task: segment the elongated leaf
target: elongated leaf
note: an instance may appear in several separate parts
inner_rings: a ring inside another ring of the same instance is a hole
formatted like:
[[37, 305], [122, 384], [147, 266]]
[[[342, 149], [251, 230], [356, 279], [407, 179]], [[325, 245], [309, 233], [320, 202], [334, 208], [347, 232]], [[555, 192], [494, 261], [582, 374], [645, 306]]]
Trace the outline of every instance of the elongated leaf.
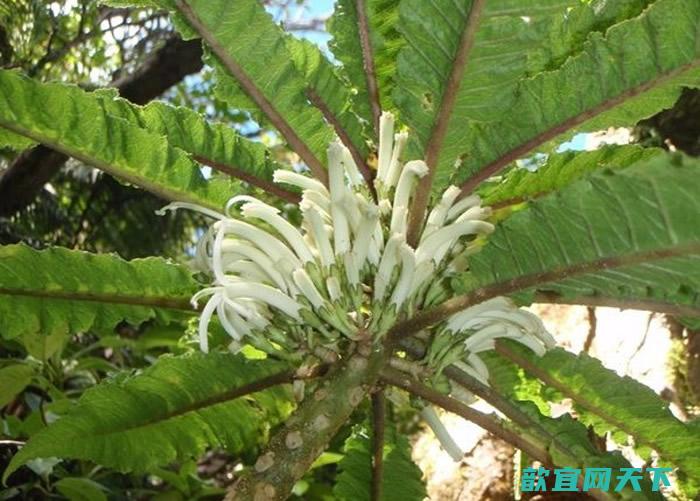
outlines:
[[306, 92], [307, 86], [302, 76], [296, 68], [285, 42], [285, 35], [257, 0], [243, 0], [232, 2], [225, 0], [174, 0], [173, 4], [192, 29], [207, 43], [218, 62], [216, 66], [220, 86], [231, 86], [231, 91], [242, 90], [278, 130], [291, 146], [307, 164], [315, 176], [325, 180], [325, 161], [326, 149], [333, 136], [332, 130], [325, 122], [321, 113], [308, 103]]
[[[422, 473], [412, 460], [410, 445], [405, 437], [388, 426], [387, 430], [384, 451], [383, 499], [387, 500], [394, 499], [422, 501], [427, 495], [424, 484], [421, 479]], [[339, 463], [340, 473], [333, 491], [334, 495], [338, 500], [347, 501], [370, 501], [370, 489], [372, 474], [371, 459], [371, 436], [366, 427], [361, 425], [355, 427], [351, 436], [346, 440], [344, 448], [345, 456]]]
[[148, 131], [161, 136], [175, 149], [182, 150], [199, 162], [209, 165], [224, 173], [242, 180], [288, 200], [295, 200], [295, 195], [274, 184], [272, 180], [274, 171], [281, 168], [280, 164], [273, 159], [271, 153], [262, 143], [249, 140], [243, 137], [232, 128], [220, 123], [211, 123], [198, 113], [187, 108], [172, 106], [163, 102], [155, 101], [141, 107], [119, 98], [111, 91], [101, 91], [102, 103], [111, 115], [121, 118]]
[[131, 375], [123, 375], [87, 390], [68, 414], [33, 436], [13, 458], [4, 475], [4, 479], [32, 458], [51, 457], [85, 459], [123, 471], [141, 471], [199, 455], [208, 447], [224, 447], [234, 454], [263, 440], [271, 423], [277, 422], [288, 414], [291, 406], [284, 388], [269, 389], [244, 398], [235, 398], [236, 389], [242, 389], [259, 379], [281, 372], [286, 368], [281, 364], [265, 360], [250, 361], [241, 356], [223, 353], [194, 354], [177, 357], [164, 357], [142, 372]]
[[502, 206], [520, 202], [539, 197], [568, 185], [577, 180], [598, 170], [624, 168], [641, 161], [647, 160], [663, 152], [655, 148], [645, 148], [635, 145], [621, 146], [609, 145], [593, 151], [581, 152], [570, 151], [550, 154], [534, 171], [525, 167], [515, 168], [507, 173], [502, 181], [486, 185], [480, 191], [484, 204]]
[[587, 411], [582, 417], [587, 424], [593, 425], [598, 433], [619, 430], [635, 438], [635, 444], [646, 446], [657, 451], [663, 459], [672, 463], [696, 481], [700, 480], [700, 435], [691, 427], [675, 418], [664, 401], [649, 388], [628, 377], [621, 378], [614, 371], [604, 368], [600, 362], [584, 353], [577, 356], [558, 348], [551, 350], [543, 357], [534, 357], [528, 352], [510, 344], [506, 349], [508, 358], [515, 361], [528, 372], [573, 401], [575, 405]]
[[429, 2], [418, 0], [407, 0], [401, 3], [401, 30], [408, 42], [399, 55], [397, 71], [397, 86], [394, 99], [403, 119], [415, 134], [410, 146], [410, 156], [428, 156], [430, 167], [437, 170], [437, 181], [442, 186], [453, 170], [455, 161], [466, 151], [465, 129], [473, 120], [484, 121], [498, 119], [512, 104], [518, 79], [532, 71], [532, 55], [537, 53], [541, 65], [548, 59], [537, 51], [547, 44], [549, 31], [556, 18], [562, 17], [568, 8], [579, 3], [571, 0], [554, 0], [519, 2], [507, 0], [437, 0]]
[[34, 370], [31, 366], [24, 364], [14, 364], [3, 367], [0, 371], [0, 408], [2, 408], [10, 402], [30, 384], [34, 375]]
[[0, 70], [0, 128], [18, 134], [56, 149], [167, 199], [188, 201], [220, 210], [230, 196], [228, 182], [206, 180], [201, 173], [198, 165], [187, 157], [183, 152], [173, 148], [160, 135], [146, 131], [110, 114], [105, 108], [103, 100], [104, 93], [90, 94], [77, 87], [59, 84], [43, 84], [11, 71]]
[[[358, 114], [374, 127], [374, 101], [385, 111], [393, 108], [392, 95], [396, 73], [396, 56], [404, 42], [397, 29], [399, 5], [395, 0], [339, 0], [336, 4], [336, 10], [328, 25], [328, 29], [333, 37], [330, 47], [336, 57], [343, 65], [344, 73], [355, 91], [354, 107]], [[360, 19], [363, 11], [367, 21], [366, 30]], [[367, 72], [367, 67], [372, 67], [372, 75]], [[376, 85], [376, 95], [372, 87]]]
[[23, 136], [10, 132], [9, 130], [0, 128], [0, 149], [6, 148], [11, 150], [20, 151], [34, 146], [36, 142]]
[[287, 36], [287, 44], [296, 66], [307, 82], [307, 94], [312, 103], [319, 108], [339, 136], [354, 154], [356, 162], [360, 160], [364, 163], [368, 154], [368, 149], [362, 123], [351, 107], [351, 91], [337, 75], [336, 70], [321, 51], [311, 42]]
[[40, 333], [44, 336], [80, 332], [93, 328], [98, 330], [110, 329], [123, 320], [136, 324], [154, 318], [165, 323], [190, 309], [187, 301], [198, 287], [187, 270], [160, 258], [150, 258], [127, 261], [112, 255], [100, 255], [58, 248], [37, 251], [23, 244], [0, 247], [0, 336], [7, 338]]
[[467, 276], [465, 286], [475, 290], [475, 280], [482, 288], [454, 301], [451, 306], [458, 307], [469, 297], [525, 291], [528, 300], [534, 299], [534, 292], [543, 291], [571, 298], [584, 296], [653, 301], [686, 306], [689, 310], [700, 312], [700, 225], [696, 224], [700, 211], [700, 203], [696, 195], [700, 189], [700, 162], [688, 159], [683, 166], [672, 165], [669, 156], [657, 156], [643, 165], [598, 174], [531, 203], [528, 208], [515, 214], [500, 224], [481, 252], [470, 259], [471, 275]]
[[[632, 466], [618, 451], [606, 452], [606, 444], [601, 442], [578, 417], [574, 420], [568, 413], [556, 418], [551, 418], [550, 402], [543, 397], [551, 397], [551, 391], [542, 382], [530, 375], [501, 355], [494, 352], [483, 353], [483, 359], [489, 368], [489, 382], [491, 387], [513, 407], [523, 414], [529, 422], [528, 426], [517, 425], [523, 433], [544, 444], [549, 452], [555, 465], [564, 465], [581, 469], [604, 467], [617, 469]], [[644, 478], [640, 492], [635, 492], [629, 485], [621, 492], [623, 499], [664, 499], [659, 492], [652, 492], [650, 479]]]
[[447, 0], [432, 2], [407, 1], [402, 4], [402, 28], [409, 43], [400, 55], [398, 70], [399, 84], [395, 98], [404, 118], [420, 138], [412, 146], [414, 156], [431, 147], [436, 173], [434, 188], [439, 191], [451, 180], [471, 191], [478, 183], [520, 157], [574, 129], [588, 130], [617, 125], [630, 125], [674, 103], [683, 85], [698, 85], [696, 30], [700, 9], [681, 0], [618, 2], [567, 2], [563, 0], [529, 2], [462, 0], [456, 10], [453, 2]]
[[[672, 105], [679, 96], [683, 86], [694, 87], [700, 85], [700, 45], [697, 27], [700, 22], [700, 3], [680, 0], [657, 0], [637, 16], [611, 26], [603, 34], [595, 32], [588, 35], [579, 52], [574, 53], [559, 67], [519, 81], [514, 99], [510, 103], [507, 118], [470, 127], [463, 137], [462, 146], [443, 154], [440, 160], [445, 180], [449, 177], [451, 165], [444, 163], [459, 156], [463, 160], [452, 180], [468, 190], [509, 163], [546, 143], [574, 131], [588, 131], [615, 126], [629, 126]], [[446, 140], [446, 147], [454, 147], [454, 143]]]
[[107, 501], [106, 490], [104, 486], [88, 478], [72, 477], [63, 478], [56, 482], [55, 486], [58, 491], [62, 494], [70, 501]]

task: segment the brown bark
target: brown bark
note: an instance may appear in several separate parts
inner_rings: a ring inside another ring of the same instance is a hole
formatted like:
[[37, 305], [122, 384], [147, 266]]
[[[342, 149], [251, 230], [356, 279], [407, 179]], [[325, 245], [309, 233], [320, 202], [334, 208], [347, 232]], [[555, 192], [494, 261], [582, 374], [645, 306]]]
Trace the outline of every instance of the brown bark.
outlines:
[[[185, 76], [198, 72], [202, 67], [202, 50], [199, 40], [184, 41], [173, 34], [163, 46], [147, 58], [143, 65], [131, 74], [113, 81], [111, 85], [116, 88], [121, 96], [136, 104], [144, 104], [161, 95], [168, 89], [182, 80]], [[68, 159], [67, 155], [55, 151], [42, 144], [20, 154], [0, 177], [0, 217], [8, 217], [23, 209], [33, 201], [42, 188], [61, 168]]]

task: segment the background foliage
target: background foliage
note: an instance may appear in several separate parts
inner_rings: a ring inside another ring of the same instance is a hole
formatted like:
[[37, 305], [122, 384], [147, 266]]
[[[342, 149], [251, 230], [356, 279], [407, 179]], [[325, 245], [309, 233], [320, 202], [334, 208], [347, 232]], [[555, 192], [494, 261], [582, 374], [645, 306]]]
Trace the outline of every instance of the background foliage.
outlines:
[[[199, 41], [180, 38], [165, 11], [169, 2], [151, 2], [154, 8], [108, 7], [91, 0], [60, 2], [5, 0], [0, 5], [0, 64], [43, 82], [70, 82], [87, 89], [114, 86], [125, 101], [113, 101], [111, 91], [88, 95], [75, 88], [37, 86], [25, 95], [19, 75], [0, 74], [3, 112], [22, 124], [22, 99], [43, 102], [49, 125], [65, 111], [59, 96], [79, 101], [87, 120], [65, 126], [60, 140], [80, 146], [84, 161], [33, 143], [51, 144], [45, 130], [24, 110], [25, 125], [35, 136], [35, 142], [1, 133], [0, 157], [0, 258], [13, 257], [17, 269], [0, 268], [0, 464], [6, 475], [29, 459], [11, 478], [1, 498], [64, 496], [70, 499], [192, 499], [221, 496], [242, 465], [253, 463], [267, 434], [295, 407], [287, 387], [224, 404], [218, 400], [234, 380], [242, 385], [288, 369], [274, 362], [238, 372], [257, 353], [247, 351], [236, 366], [224, 354], [205, 358], [193, 352], [193, 316], [185, 306], [196, 285], [184, 269], [205, 220], [184, 210], [155, 216], [172, 191], [189, 190], [195, 201], [219, 205], [232, 193], [244, 190], [260, 194], [268, 186], [231, 179], [223, 169], [197, 169], [197, 180], [157, 170], [160, 154], [177, 157], [184, 173], [196, 161], [256, 165], [255, 177], [267, 182], [279, 163], [299, 160], [221, 64], [221, 54], [202, 53]], [[497, 235], [474, 261], [473, 273], [455, 281], [454, 288], [466, 294], [477, 286], [548, 271], [541, 258], [550, 249], [561, 249], [552, 262], [574, 265], [616, 257], [621, 244], [607, 234], [610, 224], [634, 252], [665, 251], [680, 239], [698, 239], [697, 226], [687, 226], [687, 212], [697, 213], [697, 177], [684, 173], [696, 164], [687, 159], [669, 176], [667, 149], [700, 155], [700, 102], [696, 69], [681, 60], [695, 41], [678, 39], [676, 45], [662, 43], [670, 29], [681, 31], [697, 21], [697, 8], [680, 1], [589, 2], [546, 0], [535, 2], [487, 2], [463, 79], [436, 158], [435, 189], [507, 166], [505, 181], [480, 185], [481, 195], [505, 217], [531, 199], [528, 209], [504, 223], [511, 233]], [[362, 62], [362, 47], [351, 27], [359, 23], [355, 2], [340, 0], [328, 30], [345, 73], [339, 75], [314, 44], [293, 38], [282, 40], [273, 22], [258, 12], [251, 17], [243, 1], [231, 15], [241, 32], [254, 22], [260, 38], [227, 40], [225, 30], [213, 31], [269, 92], [310, 152], [300, 160], [322, 164], [333, 128], [316, 108], [297, 113], [307, 99], [322, 99], [365, 156], [377, 118]], [[621, 433], [633, 436], [643, 454], [646, 446], [667, 453], [689, 493], [699, 470], [691, 438], [698, 435], [697, 421], [659, 434], [649, 419], [667, 423], [667, 405], [632, 381], [627, 394], [597, 362], [554, 352], [529, 375], [561, 381], [560, 395], [532, 393], [525, 375], [515, 375], [501, 359], [493, 382], [527, 414], [541, 421], [539, 431], [564, 460], [596, 465], [611, 459], [590, 446], [584, 423], [598, 434]], [[441, 2], [368, 0], [369, 25], [383, 109], [395, 109], [418, 136], [409, 146], [410, 155], [428, 155], [436, 140], [431, 136], [469, 14], [470, 1]], [[539, 281], [517, 297], [524, 303], [553, 297], [574, 301], [592, 290], [613, 301], [669, 303], [669, 312], [686, 321], [682, 306], [698, 308], [697, 258], [672, 256], [653, 267], [631, 265], [620, 274], [595, 271], [569, 280]], [[346, 426], [296, 488], [294, 495], [306, 499], [356, 499], [368, 497], [370, 433], [365, 425]], [[103, 116], [105, 125], [127, 144], [140, 144], [155, 158], [145, 166], [167, 187], [160, 197], [126, 184], [123, 168], [131, 163], [96, 143], [92, 148], [82, 140]], [[421, 499], [423, 485], [404, 480], [417, 477], [404, 433], [415, 430], [415, 411], [407, 405], [396, 414], [398, 430], [390, 429], [385, 451], [387, 492], [405, 488], [405, 499]], [[552, 151], [571, 136], [560, 122], [587, 132], [613, 125], [635, 126], [635, 145], [584, 152]], [[697, 322], [679, 328], [684, 342], [683, 402], [691, 415], [700, 401], [700, 370]], [[325, 33], [325, 13], [304, 11], [304, 2], [269, 1], [268, 11], [294, 33]], [[523, 397], [527, 387], [529, 401], [581, 394], [580, 420], [552, 419], [535, 412]], [[10, 288], [37, 289], [56, 283], [49, 297], [14, 297]], [[193, 110], [222, 125], [211, 126], [186, 109], [144, 104], [156, 98]], [[591, 394], [590, 385], [577, 378], [574, 366], [613, 393]], [[539, 164], [538, 178], [509, 162], [541, 151], [524, 163]], [[81, 428], [46, 427], [64, 414], [85, 423]], [[570, 223], [579, 212], [591, 214], [585, 229]], [[159, 444], [157, 458], [141, 448], [146, 438]], [[44, 450], [74, 458], [61, 462], [44, 459]], [[580, 99], [546, 99], [572, 88]], [[597, 102], [622, 105], [589, 116]], [[495, 251], [510, 246], [518, 258], [508, 261]], [[286, 66], [272, 75], [266, 63], [282, 59]], [[226, 1], [208, 9], [213, 26]], [[612, 425], [604, 418], [622, 408], [627, 412]], [[368, 407], [357, 410], [353, 422], [367, 422]], [[552, 227], [571, 229], [562, 245]], [[101, 296], [98, 303], [81, 295], [87, 288]], [[216, 422], [238, 422], [236, 427], [209, 428]], [[639, 90], [648, 80], [658, 83], [650, 93]], [[624, 187], [628, 194], [622, 200], [608, 194]], [[149, 305], [133, 305], [135, 296], [149, 298]], [[116, 400], [133, 402], [133, 406], [115, 409]], [[22, 311], [42, 311], [35, 322]], [[631, 98], [624, 103], [610, 103], [618, 94]], [[507, 128], [493, 119], [511, 115]], [[78, 251], [114, 253], [96, 258]], [[634, 58], [634, 72], [619, 73]], [[126, 119], [138, 121], [139, 127], [123, 126]], [[517, 149], [535, 140], [537, 148]], [[127, 262], [121, 259], [168, 256]], [[34, 440], [17, 455], [18, 445]], [[590, 255], [591, 241], [601, 245]], [[557, 14], [570, 6], [566, 19]]]

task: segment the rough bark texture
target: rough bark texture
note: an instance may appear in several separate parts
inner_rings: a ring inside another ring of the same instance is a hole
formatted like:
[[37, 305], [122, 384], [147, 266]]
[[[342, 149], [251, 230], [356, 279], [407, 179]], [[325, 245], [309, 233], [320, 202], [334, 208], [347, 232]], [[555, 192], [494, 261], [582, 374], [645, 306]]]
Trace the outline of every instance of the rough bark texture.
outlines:
[[700, 89], [684, 89], [683, 93], [673, 107], [658, 114], [640, 123], [638, 133], [643, 140], [651, 138], [649, 129], [655, 130], [663, 141], [667, 140], [679, 150], [693, 156], [700, 156]]
[[[199, 40], [184, 41], [174, 34], [133, 73], [112, 82], [122, 97], [136, 104], [144, 104], [161, 95], [168, 89], [182, 80], [185, 76], [198, 72], [202, 67], [202, 50]], [[69, 157], [42, 145], [21, 153], [0, 177], [0, 217], [8, 217], [21, 210], [31, 203], [42, 188], [61, 168]]]
[[267, 448], [258, 459], [251, 474], [242, 478], [231, 488], [226, 497], [226, 501], [266, 501], [287, 499], [296, 481], [302, 477], [339, 429], [348, 419], [353, 411], [364, 399], [374, 384], [385, 361], [385, 354], [381, 351], [376, 351], [367, 356], [355, 354], [346, 361], [338, 363], [313, 393], [308, 395], [282, 429], [273, 436]]

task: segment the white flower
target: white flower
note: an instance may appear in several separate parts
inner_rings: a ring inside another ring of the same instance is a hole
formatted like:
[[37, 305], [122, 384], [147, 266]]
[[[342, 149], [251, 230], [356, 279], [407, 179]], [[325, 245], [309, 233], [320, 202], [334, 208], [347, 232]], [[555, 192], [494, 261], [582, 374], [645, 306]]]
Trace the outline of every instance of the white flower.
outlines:
[[279, 210], [268, 205], [259, 203], [247, 203], [242, 206], [242, 214], [247, 218], [257, 218], [269, 224], [279, 232], [291, 246], [303, 263], [314, 261], [314, 257], [303, 239], [301, 234], [296, 228], [283, 218], [279, 216]]
[[399, 179], [401, 172], [400, 158], [404, 149], [409, 135], [405, 132], [400, 132], [394, 136], [394, 145], [392, 154], [385, 180], [384, 180], [387, 187], [395, 187]]
[[287, 315], [300, 321], [299, 312], [301, 305], [291, 298], [277, 289], [263, 284], [251, 282], [237, 282], [225, 286], [226, 293], [229, 297], [236, 298], [240, 297], [245, 298], [256, 299], [266, 304], [268, 304], [278, 309]]
[[421, 416], [430, 427], [441, 446], [450, 456], [456, 463], [462, 460], [464, 456], [464, 452], [456, 443], [444, 425], [433, 407], [429, 405], [422, 409]]
[[394, 129], [394, 115], [385, 111], [380, 117], [379, 134], [380, 138], [379, 143], [377, 163], [377, 180], [385, 185], [391, 161], [393, 147]]
[[325, 306], [325, 301], [304, 269], [300, 269], [293, 271], [293, 277], [294, 281], [301, 292], [312, 305], [317, 310]]
[[[475, 238], [493, 231], [493, 225], [487, 221], [491, 213], [476, 194], [458, 200], [462, 190], [451, 185], [428, 214], [415, 250], [406, 241], [410, 208], [419, 180], [429, 173], [424, 160], [400, 161], [409, 137], [406, 132], [395, 133], [395, 117], [385, 112], [380, 119], [376, 188], [378, 200], [372, 200], [350, 151], [337, 140], [329, 145], [327, 154], [329, 187], [301, 173], [278, 169], [272, 179], [301, 189], [301, 223], [297, 228], [276, 208], [248, 195], [233, 196], [222, 213], [187, 203], [172, 203], [161, 210], [194, 209], [215, 220], [197, 244], [194, 259], [196, 266], [212, 278], [212, 286], [203, 289], [191, 298], [194, 304], [207, 297], [198, 326], [200, 349], [208, 350], [208, 325], [215, 314], [232, 340], [232, 349], [238, 349], [247, 342], [266, 351], [291, 355], [317, 348], [342, 352], [344, 339], [355, 342], [364, 331], [380, 338], [398, 319], [405, 319], [409, 313], [437, 303], [444, 294], [444, 286], [453, 274], [468, 269], [470, 253], [477, 251], [483, 239]], [[433, 329], [435, 337], [460, 335], [458, 343], [448, 343], [464, 354], [457, 366], [488, 385], [488, 369], [479, 354], [494, 348], [497, 339], [513, 339], [541, 355], [554, 341], [537, 317], [520, 309], [507, 298], [495, 298], [457, 313]], [[473, 395], [456, 385], [451, 392], [459, 398], [471, 401]], [[426, 410], [426, 419], [435, 422], [435, 416]]]

